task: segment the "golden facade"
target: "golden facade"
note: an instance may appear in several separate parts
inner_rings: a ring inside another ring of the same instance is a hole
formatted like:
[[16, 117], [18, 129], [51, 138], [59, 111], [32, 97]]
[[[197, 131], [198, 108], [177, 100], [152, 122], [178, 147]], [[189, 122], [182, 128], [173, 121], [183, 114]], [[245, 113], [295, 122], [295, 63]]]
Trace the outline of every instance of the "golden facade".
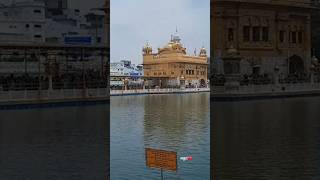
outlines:
[[214, 0], [211, 4], [211, 26], [212, 48], [211, 53], [213, 53], [214, 61], [218, 61], [228, 54], [228, 49], [235, 49], [241, 57], [241, 74], [250, 74], [254, 73], [263, 74], [273, 74], [275, 69], [279, 69], [281, 74], [286, 75], [293, 73], [308, 73], [311, 62], [310, 15], [311, 6], [309, 0], [297, 0], [293, 1], [245, 0], [240, 1], [234, 0]]
[[152, 47], [147, 43], [143, 48], [143, 61], [144, 75], [150, 82], [161, 87], [175, 87], [179, 86], [206, 87], [207, 85], [207, 66], [208, 68], [206, 49], [202, 47], [198, 55], [191, 55], [187, 55], [186, 48], [184, 48], [177, 33], [171, 37], [171, 41], [163, 48], [158, 48], [158, 53], [153, 53]]

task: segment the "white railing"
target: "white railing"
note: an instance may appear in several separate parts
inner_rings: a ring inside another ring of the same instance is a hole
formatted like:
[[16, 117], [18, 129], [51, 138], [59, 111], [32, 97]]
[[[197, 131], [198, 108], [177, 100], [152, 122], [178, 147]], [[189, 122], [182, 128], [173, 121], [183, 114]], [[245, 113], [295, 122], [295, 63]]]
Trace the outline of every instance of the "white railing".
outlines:
[[1, 91], [0, 89], [0, 102], [10, 102], [15, 101], [19, 102], [28, 101], [43, 101], [58, 100], [79, 99], [101, 98], [108, 98], [109, 96], [109, 89], [105, 88], [99, 88], [95, 89], [70, 89], [48, 90], [40, 90], [42, 91], [36, 90], [14, 91]]
[[110, 94], [111, 96], [122, 95], [139, 94], [159, 94], [176, 93], [185, 93], [202, 92], [209, 92], [210, 90], [210, 88], [188, 88], [184, 89], [172, 88], [167, 88], [163, 89], [144, 89], [126, 90], [111, 90]]
[[214, 93], [261, 93], [280, 92], [290, 92], [309, 91], [320, 90], [320, 83], [290, 83], [286, 84], [276, 84], [256, 85], [250, 85], [246, 86], [246, 85], [239, 86], [239, 89], [237, 90], [232, 89], [231, 91], [227, 91], [225, 87], [223, 86], [212, 86], [211, 88], [211, 92]]

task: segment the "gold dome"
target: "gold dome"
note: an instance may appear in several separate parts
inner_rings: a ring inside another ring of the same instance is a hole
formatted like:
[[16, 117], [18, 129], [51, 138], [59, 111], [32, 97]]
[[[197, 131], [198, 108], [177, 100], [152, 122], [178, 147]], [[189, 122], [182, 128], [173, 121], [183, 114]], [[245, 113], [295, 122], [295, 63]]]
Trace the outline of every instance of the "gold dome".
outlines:
[[207, 55], [207, 52], [205, 48], [203, 46], [200, 50], [200, 52], [199, 56], [204, 57], [208, 56]]
[[158, 53], [181, 53], [186, 54], [186, 48], [184, 48], [182, 43], [179, 41], [181, 40], [179, 36], [176, 31], [176, 33], [173, 35], [171, 35], [171, 39], [168, 43], [167, 45], [166, 45], [162, 48], [158, 48]]
[[175, 50], [183, 48], [181, 47], [183, 46], [179, 43], [174, 43], [172, 46], [172, 48]]
[[152, 48], [149, 44], [148, 41], [145, 46], [144, 46], [142, 50], [143, 52], [143, 54], [152, 54]]
[[158, 49], [159, 53], [167, 53], [176, 52], [186, 54], [186, 47], [185, 49], [181, 43], [173, 42], [174, 41], [170, 41], [167, 45], [162, 48], [160, 48]]
[[172, 49], [173, 48], [173, 44], [174, 44], [171, 40], [164, 48]]

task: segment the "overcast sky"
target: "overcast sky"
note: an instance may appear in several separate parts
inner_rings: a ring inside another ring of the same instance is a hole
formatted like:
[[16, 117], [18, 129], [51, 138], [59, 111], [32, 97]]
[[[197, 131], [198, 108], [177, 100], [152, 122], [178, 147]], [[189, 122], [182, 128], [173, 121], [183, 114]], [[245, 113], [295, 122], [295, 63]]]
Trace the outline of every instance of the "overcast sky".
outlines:
[[172, 34], [174, 33], [177, 27], [183, 44], [187, 49], [187, 53], [193, 54], [195, 47], [198, 53], [200, 48], [203, 46], [209, 51], [210, 47], [210, 0], [125, 0], [111, 0], [110, 8], [111, 14], [111, 62], [119, 61], [123, 59], [131, 60], [135, 64], [142, 64], [142, 47], [148, 40], [156, 53], [158, 47], [162, 47], [168, 43]]

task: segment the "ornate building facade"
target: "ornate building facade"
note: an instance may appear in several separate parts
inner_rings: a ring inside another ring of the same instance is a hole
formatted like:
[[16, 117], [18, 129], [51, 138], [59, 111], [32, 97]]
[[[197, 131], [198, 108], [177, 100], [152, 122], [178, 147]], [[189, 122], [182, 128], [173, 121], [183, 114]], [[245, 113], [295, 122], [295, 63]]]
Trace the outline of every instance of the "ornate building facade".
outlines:
[[153, 53], [152, 47], [147, 43], [143, 48], [143, 61], [144, 75], [147, 80], [148, 78], [148, 83], [162, 87], [182, 87], [186, 86], [193, 87], [207, 87], [207, 66], [208, 68], [206, 49], [202, 47], [198, 55], [187, 55], [186, 48], [183, 47], [181, 40], [179, 36], [176, 31], [176, 34], [171, 36], [171, 40], [166, 46], [162, 48], [158, 48], [158, 53]]
[[[268, 74], [273, 75], [276, 69], [279, 73], [285, 76], [299, 73], [306, 74], [310, 71], [311, 57], [311, 44], [310, 15], [311, 9], [309, 0], [297, 0], [293, 1], [289, 0], [281, 1], [257, 0], [244, 0], [240, 1], [236, 0], [214, 0], [211, 4], [211, 30], [212, 48], [211, 52], [213, 61], [222, 61], [223, 57], [227, 55], [230, 49], [236, 50], [238, 55], [241, 56], [240, 67], [241, 74]], [[219, 72], [215, 69], [215, 73], [225, 73]]]
[[320, 57], [320, 35], [319, 37], [320, 31], [320, 0], [312, 0], [312, 5], [314, 9], [312, 12], [311, 22], [311, 26], [312, 32], [311, 31], [312, 37], [312, 46], [313, 52], [315, 56]]

